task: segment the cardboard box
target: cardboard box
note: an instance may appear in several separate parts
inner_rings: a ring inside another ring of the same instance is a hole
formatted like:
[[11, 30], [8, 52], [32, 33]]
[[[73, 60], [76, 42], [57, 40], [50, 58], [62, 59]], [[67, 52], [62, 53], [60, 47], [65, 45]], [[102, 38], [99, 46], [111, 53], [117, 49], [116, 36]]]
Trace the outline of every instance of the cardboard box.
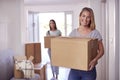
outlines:
[[[22, 71], [18, 70], [16, 70], [16, 64], [14, 64], [14, 76], [17, 80], [18, 79], [24, 78], [24, 73]], [[14, 60], [17, 61], [26, 60], [26, 56], [14, 56]]]
[[55, 38], [55, 36], [45, 36], [44, 39], [44, 47], [47, 48], [51, 48], [51, 38]]
[[34, 57], [33, 61], [34, 65], [36, 63], [40, 63], [41, 61], [41, 43], [26, 43], [25, 46], [25, 54], [27, 58], [27, 59], [31, 56], [33, 56]]
[[[14, 64], [14, 77], [15, 77], [15, 79], [22, 79], [26, 77], [22, 70], [21, 70], [22, 69], [20, 65], [21, 64], [21, 62], [26, 61], [26, 60], [29, 60], [30, 62], [32, 62], [33, 59], [35, 58], [32, 56], [29, 57], [29, 59], [26, 58], [26, 56], [14, 56], [15, 64]], [[28, 66], [25, 64], [22, 65], [22, 66], [26, 66], [26, 68], [25, 68], [26, 71], [25, 73], [27, 74], [27, 77], [33, 77], [34, 76], [34, 71], [30, 70], [30, 68], [28, 68]], [[28, 62], [26, 62], [27, 64]], [[33, 64], [31, 63], [31, 65]], [[30, 71], [28, 71], [29, 69]], [[30, 66], [30, 65], [29, 65]], [[31, 68], [32, 69], [32, 68]], [[32, 71], [32, 72], [31, 72]], [[30, 73], [29, 73], [30, 72]], [[29, 74], [29, 75], [28, 75]]]
[[92, 39], [88, 38], [90, 39], [74, 38], [63, 37], [61, 38], [53, 38], [51, 41], [51, 57], [52, 65], [57, 66], [65, 67], [70, 68], [82, 70], [86, 70], [86, 71], [88, 70], [88, 66], [91, 60], [93, 60], [97, 54], [98, 44], [98, 40], [96, 39]]

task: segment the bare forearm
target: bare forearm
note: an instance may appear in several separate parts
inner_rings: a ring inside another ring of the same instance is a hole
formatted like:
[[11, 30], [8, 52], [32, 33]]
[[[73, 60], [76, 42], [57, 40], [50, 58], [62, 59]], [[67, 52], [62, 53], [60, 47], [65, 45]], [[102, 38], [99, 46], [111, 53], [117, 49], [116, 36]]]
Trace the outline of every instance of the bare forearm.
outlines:
[[104, 49], [102, 41], [99, 41], [98, 45], [99, 49], [98, 47], [98, 53], [96, 57], [93, 59], [97, 61], [104, 55]]
[[104, 48], [101, 40], [99, 43], [98, 52], [97, 56], [89, 63], [89, 70], [92, 70], [95, 66], [100, 58], [103, 56], [104, 52]]

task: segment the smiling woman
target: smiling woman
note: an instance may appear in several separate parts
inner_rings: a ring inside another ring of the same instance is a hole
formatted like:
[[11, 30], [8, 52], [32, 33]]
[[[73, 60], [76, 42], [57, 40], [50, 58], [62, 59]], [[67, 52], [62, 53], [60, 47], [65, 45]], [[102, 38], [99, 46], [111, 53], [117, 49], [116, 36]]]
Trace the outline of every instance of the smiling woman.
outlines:
[[78, 28], [73, 30], [70, 34], [70, 37], [74, 37], [87, 38], [94, 38], [98, 39], [98, 47], [97, 51], [98, 49], [97, 55], [91, 62], [90, 60], [89, 66], [89, 70], [87, 71], [83, 70], [71, 69], [68, 80], [96, 80], [96, 66], [98, 62], [98, 60], [102, 57], [104, 53], [104, 49], [102, 41], [102, 37], [98, 30], [95, 29], [96, 27], [94, 19], [94, 14], [92, 9], [87, 7], [84, 7], [80, 13], [79, 18], [79, 22], [80, 24]]
[[80, 15], [80, 25], [86, 26], [87, 27], [89, 25], [91, 24], [89, 23], [91, 18], [90, 15], [91, 14], [87, 11], [85, 11], [81, 14]]

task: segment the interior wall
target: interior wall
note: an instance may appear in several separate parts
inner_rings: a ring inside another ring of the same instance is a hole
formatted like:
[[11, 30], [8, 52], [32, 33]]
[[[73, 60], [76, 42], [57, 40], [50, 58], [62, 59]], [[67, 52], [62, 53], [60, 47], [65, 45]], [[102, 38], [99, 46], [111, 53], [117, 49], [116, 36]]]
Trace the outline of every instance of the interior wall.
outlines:
[[8, 43], [7, 36], [8, 38], [7, 29], [7, 25], [8, 27], [6, 19], [3, 19], [1, 16], [0, 18], [0, 50], [3, 50], [8, 47]]
[[116, 44], [115, 49], [115, 55], [116, 53], [115, 58], [115, 80], [119, 80], [119, 0], [115, 0], [115, 46]]
[[108, 23], [107, 21], [108, 25], [108, 28], [107, 28], [109, 32], [108, 33], [109, 47], [108, 45], [109, 51], [108, 59], [109, 57], [108, 61], [109, 59], [108, 63], [109, 62], [108, 70], [109, 68], [108, 79], [111, 80], [119, 80], [119, 64], [118, 66], [119, 62], [119, 44], [118, 46], [119, 42], [119, 36], [118, 38], [119, 34], [119, 28], [118, 19], [119, 21], [118, 16], [118, 6], [117, 8], [118, 4], [118, 0], [107, 0], [107, 9], [108, 15], [107, 13], [108, 21], [107, 19]]
[[[119, 20], [118, 22], [119, 24], [119, 28], [120, 26], [120, 1], [118, 0], [118, 5], [119, 3], [118, 7], [119, 6], [118, 10], [119, 8], [119, 14], [118, 12], [119, 16]], [[120, 80], [120, 58], [119, 60], [119, 80]], [[119, 44], [119, 48], [118, 46], [119, 50], [119, 59], [120, 57], [120, 41]], [[119, 42], [120, 40], [120, 27], [119, 29]]]
[[7, 45], [8, 42], [8, 38], [7, 40], [8, 36], [8, 32], [7, 29], [9, 21], [8, 22], [8, 17], [4, 15], [6, 14], [3, 12], [5, 12], [4, 9], [5, 6], [3, 1], [0, 1], [0, 11], [1, 9], [0, 16], [0, 42], [1, 46], [0, 44], [0, 50], [5, 50], [3, 49], [8, 48], [8, 43]]
[[119, 21], [118, 17], [119, 13], [118, 14], [119, 10], [119, 8], [118, 10], [119, 0], [90, 0], [90, 6], [94, 9], [95, 13], [95, 16], [97, 28], [102, 34], [104, 39], [105, 51], [105, 56], [101, 59], [99, 63], [101, 65], [97, 65], [100, 67], [98, 68], [97, 68], [99, 73], [97, 74], [99, 75], [97, 80], [119, 80], [120, 71], [119, 70], [120, 66], [119, 68], [119, 43], [120, 45], [119, 41], [119, 37], [118, 37], [120, 33], [119, 32]]
[[[4, 20], [6, 25], [7, 25], [6, 31], [7, 35], [7, 47], [5, 48], [9, 48], [14, 50], [16, 54], [22, 54], [21, 50], [22, 52], [21, 37], [21, 8], [22, 8], [21, 4], [23, 0], [0, 0], [0, 8], [1, 12], [0, 13], [0, 18], [1, 16], [0, 20]], [[1, 36], [1, 38], [4, 38], [4, 36]], [[4, 35], [3, 33], [2, 35]], [[5, 41], [4, 43], [6, 43]]]

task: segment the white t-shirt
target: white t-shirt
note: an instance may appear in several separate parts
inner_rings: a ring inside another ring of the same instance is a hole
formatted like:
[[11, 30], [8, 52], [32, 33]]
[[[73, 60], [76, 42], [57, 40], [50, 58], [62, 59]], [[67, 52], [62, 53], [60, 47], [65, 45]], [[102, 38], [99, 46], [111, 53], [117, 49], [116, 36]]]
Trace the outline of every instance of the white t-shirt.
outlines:
[[90, 32], [89, 34], [85, 35], [81, 34], [77, 29], [74, 29], [70, 34], [69, 36], [71, 37], [75, 37], [86, 38], [97, 38], [98, 40], [102, 40], [102, 37], [98, 30], [96, 30], [96, 29]]
[[46, 35], [53, 36], [61, 36], [61, 31], [60, 30], [56, 30], [54, 31], [48, 30], [46, 34]]

